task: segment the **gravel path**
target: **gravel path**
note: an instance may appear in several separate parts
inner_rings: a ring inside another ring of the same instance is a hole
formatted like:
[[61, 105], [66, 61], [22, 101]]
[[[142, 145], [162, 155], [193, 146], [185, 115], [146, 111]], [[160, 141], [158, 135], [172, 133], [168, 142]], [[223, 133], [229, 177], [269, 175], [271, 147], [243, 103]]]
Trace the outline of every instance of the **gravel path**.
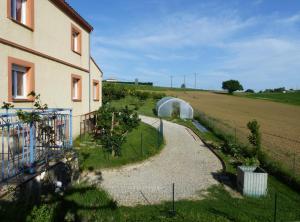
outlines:
[[[163, 121], [164, 125], [164, 136], [166, 141], [166, 145], [162, 152], [144, 162], [127, 166], [117, 169], [108, 169], [102, 171], [102, 180], [101, 185], [120, 205], [131, 206], [139, 204], [150, 204], [171, 200], [172, 183], [175, 183], [175, 199], [200, 199], [199, 191], [207, 189], [210, 186], [219, 183], [213, 178], [212, 173], [222, 170], [222, 165], [218, 158], [206, 147], [192, 131], [183, 126], [173, 123], [167, 121]], [[154, 118], [141, 116], [142, 121], [146, 123], [157, 127], [159, 122], [158, 119]]]

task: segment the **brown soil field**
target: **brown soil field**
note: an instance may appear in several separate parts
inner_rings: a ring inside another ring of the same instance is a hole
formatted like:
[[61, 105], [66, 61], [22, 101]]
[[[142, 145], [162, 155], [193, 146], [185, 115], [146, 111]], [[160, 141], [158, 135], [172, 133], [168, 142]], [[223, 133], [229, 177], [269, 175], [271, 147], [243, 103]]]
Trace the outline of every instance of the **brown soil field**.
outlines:
[[286, 165], [293, 167], [294, 157], [294, 153], [296, 153], [296, 164], [300, 166], [300, 106], [297, 106], [274, 102], [228, 95], [210, 92], [188, 91], [166, 91], [168, 95], [179, 97], [187, 101], [192, 105], [194, 109], [204, 113], [210, 117], [216, 118], [220, 122], [220, 126], [223, 130], [232, 131], [236, 128], [238, 138], [242, 141], [247, 141], [247, 136], [249, 132], [245, 125], [251, 120], [256, 119], [261, 126], [263, 146], [274, 159], [278, 160]]

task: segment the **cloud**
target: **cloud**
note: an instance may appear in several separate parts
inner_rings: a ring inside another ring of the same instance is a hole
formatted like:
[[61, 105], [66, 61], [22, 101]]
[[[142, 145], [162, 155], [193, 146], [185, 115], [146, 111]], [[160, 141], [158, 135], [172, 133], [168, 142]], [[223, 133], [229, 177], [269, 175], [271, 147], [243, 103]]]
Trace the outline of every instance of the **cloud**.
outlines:
[[255, 19], [241, 20], [237, 18], [215, 17], [217, 18], [207, 17], [201, 17], [196, 15], [186, 14], [175, 14], [164, 18], [159, 24], [155, 23], [146, 25], [142, 25], [138, 28], [134, 28], [126, 33], [122, 34], [115, 38], [100, 36], [95, 36], [94, 39], [95, 43], [107, 45], [124, 48], [144, 49], [155, 48], [181, 48], [189, 46], [213, 44], [217, 41], [223, 40], [246, 27], [253, 25], [255, 23]]
[[[114, 35], [107, 36], [103, 33], [97, 33], [93, 38], [94, 54], [104, 62], [107, 72], [121, 72], [117, 75], [124, 76], [125, 72], [129, 78], [135, 76], [148, 81], [154, 80], [168, 86], [170, 73], [178, 74], [200, 72], [203, 78], [201, 82], [207, 86], [218, 87], [221, 81], [230, 78], [240, 79], [246, 85], [256, 89], [280, 86], [284, 84], [291, 85], [296, 81], [300, 82], [298, 71], [300, 67], [300, 31], [296, 25], [300, 20], [300, 13], [285, 17], [281, 17], [275, 14], [262, 16], [241, 17], [236, 13], [205, 15], [198, 13], [181, 12], [169, 14], [160, 18], [154, 18], [149, 21], [142, 21], [138, 24]], [[256, 3], [262, 4], [262, 0]]]

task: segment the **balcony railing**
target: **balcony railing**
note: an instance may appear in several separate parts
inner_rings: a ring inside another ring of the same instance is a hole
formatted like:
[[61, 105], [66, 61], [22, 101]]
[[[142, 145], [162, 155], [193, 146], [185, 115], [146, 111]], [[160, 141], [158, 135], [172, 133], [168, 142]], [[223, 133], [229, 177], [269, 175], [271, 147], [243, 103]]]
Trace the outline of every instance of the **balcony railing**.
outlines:
[[[0, 182], [4, 182], [21, 174], [26, 173], [34, 173], [37, 168], [52, 160], [61, 156], [66, 149], [70, 149], [72, 146], [72, 109], [49, 109], [42, 111], [34, 111], [40, 118], [39, 123], [33, 123], [22, 122], [17, 115], [17, 110], [22, 110], [28, 112], [32, 112], [32, 109], [24, 108], [18, 109], [0, 109], [0, 165], [1, 169]], [[44, 129], [50, 129], [48, 131]]]

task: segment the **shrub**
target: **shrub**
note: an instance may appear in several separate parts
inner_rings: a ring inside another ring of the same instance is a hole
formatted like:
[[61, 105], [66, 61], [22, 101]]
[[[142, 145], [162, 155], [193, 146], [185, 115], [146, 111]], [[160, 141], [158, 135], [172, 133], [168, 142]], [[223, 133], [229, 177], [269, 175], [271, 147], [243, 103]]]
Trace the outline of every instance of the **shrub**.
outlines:
[[249, 166], [259, 166], [260, 164], [259, 160], [255, 157], [250, 157], [252, 158], [245, 158], [243, 162], [244, 165]]
[[255, 156], [257, 156], [261, 149], [261, 139], [260, 126], [256, 120], [255, 120], [248, 122], [247, 126], [251, 133], [248, 137], [249, 143], [254, 146], [255, 150]]
[[231, 143], [227, 140], [226, 140], [222, 147], [222, 151], [225, 153], [237, 158], [238, 157], [241, 155], [241, 147], [239, 145], [232, 143]]
[[152, 98], [156, 100], [159, 100], [166, 96], [166, 94], [164, 93], [152, 93]]
[[103, 103], [105, 104], [110, 101], [113, 100], [118, 100], [123, 98], [128, 94], [127, 90], [124, 86], [117, 84], [104, 84], [102, 88], [103, 98]]
[[145, 100], [149, 99], [151, 95], [150, 92], [142, 91], [136, 91], [135, 96], [137, 96], [139, 99], [144, 101]]
[[50, 222], [54, 221], [54, 209], [51, 205], [47, 205], [46, 204], [39, 206], [40, 207], [34, 206], [34, 207], [30, 214], [27, 218], [27, 221], [36, 222], [42, 222], [40, 221], [46, 222]]
[[248, 89], [244, 92], [249, 93], [254, 93], [256, 92], [252, 89]]

